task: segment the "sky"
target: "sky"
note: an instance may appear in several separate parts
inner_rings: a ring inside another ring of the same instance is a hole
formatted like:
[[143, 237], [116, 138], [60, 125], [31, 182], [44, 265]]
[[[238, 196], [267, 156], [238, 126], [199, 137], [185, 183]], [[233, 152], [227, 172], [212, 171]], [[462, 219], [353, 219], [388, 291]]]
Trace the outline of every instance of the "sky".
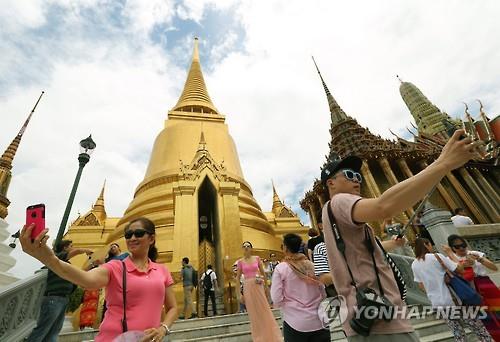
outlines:
[[[154, 139], [164, 126], [168, 111], [175, 105], [183, 87], [191, 58], [193, 37], [200, 37], [200, 56], [207, 87], [214, 104], [224, 115], [237, 147], [245, 177], [262, 209], [269, 212], [272, 205], [272, 178], [281, 198], [309, 225], [309, 217], [300, 209], [299, 202], [317, 177], [328, 150], [330, 117], [326, 98], [311, 58], [315, 57], [330, 91], [344, 111], [373, 132], [392, 139], [389, 129], [404, 136], [412, 118], [400, 96], [396, 73], [405, 81], [413, 82], [433, 103], [453, 117], [463, 116], [463, 101], [469, 103], [473, 115], [477, 116], [478, 106], [474, 99], [481, 99], [488, 114], [494, 118], [500, 111], [500, 23], [500, 4], [496, 1], [325, 1], [139, 0], [24, 0], [16, 1], [0, 0], [0, 150], [4, 150], [17, 133], [42, 90], [46, 92], [26, 131], [14, 161], [13, 176], [8, 195], [11, 202], [8, 219], [10, 233], [24, 225], [26, 206], [37, 203], [46, 203], [47, 225], [55, 232], [59, 225], [78, 166], [79, 141], [91, 134], [98, 146], [84, 170], [69, 220], [89, 211], [106, 179], [106, 209], [109, 216], [122, 216], [144, 176]], [[18, 263], [9, 271], [20, 278], [29, 275], [41, 265], [23, 253], [19, 246], [12, 253]]]

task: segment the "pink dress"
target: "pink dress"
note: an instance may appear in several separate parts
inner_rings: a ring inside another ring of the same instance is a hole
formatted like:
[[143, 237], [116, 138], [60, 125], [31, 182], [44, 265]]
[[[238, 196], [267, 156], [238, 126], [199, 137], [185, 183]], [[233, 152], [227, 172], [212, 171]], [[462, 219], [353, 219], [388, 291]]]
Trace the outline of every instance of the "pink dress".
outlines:
[[[173, 284], [173, 280], [169, 271], [162, 265], [149, 261], [148, 270], [145, 272], [139, 271], [128, 256], [124, 261], [127, 272], [126, 296], [127, 304], [127, 322], [129, 331], [143, 331], [149, 328], [160, 326], [163, 306], [165, 298], [165, 288]], [[100, 266], [106, 268], [109, 272], [109, 282], [106, 288], [106, 301], [107, 309], [98, 334], [95, 339], [96, 342], [109, 342], [122, 333], [121, 321], [123, 317], [123, 310], [122, 279], [123, 271], [121, 261], [117, 260], [113, 260]]]
[[254, 342], [274, 342], [283, 341], [282, 335], [275, 318], [269, 306], [264, 290], [263, 284], [257, 284], [255, 278], [257, 273], [259, 273], [259, 267], [260, 259], [257, 255], [255, 263], [248, 264], [239, 259], [238, 265], [244, 276], [243, 296], [244, 294], [246, 308], [249, 316], [252, 338]]

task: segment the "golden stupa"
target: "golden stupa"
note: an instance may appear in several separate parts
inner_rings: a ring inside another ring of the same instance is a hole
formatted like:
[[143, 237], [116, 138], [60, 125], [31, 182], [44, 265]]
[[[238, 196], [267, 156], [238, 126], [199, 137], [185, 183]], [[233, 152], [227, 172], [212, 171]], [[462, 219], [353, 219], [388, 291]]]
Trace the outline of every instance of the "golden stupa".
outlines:
[[[132, 219], [143, 216], [153, 220], [157, 228], [156, 245], [159, 251], [159, 262], [164, 263], [178, 281], [182, 257], [188, 257], [196, 269], [203, 272], [208, 264], [212, 264], [225, 289], [225, 302], [233, 302], [235, 284], [229, 275], [232, 264], [242, 255], [241, 245], [243, 241], [251, 241], [257, 254], [268, 259], [271, 252], [281, 253], [280, 248], [282, 235], [291, 232], [298, 233], [304, 237], [307, 231], [296, 214], [280, 200], [273, 184], [273, 198], [272, 211], [264, 213], [253, 196], [251, 188], [244, 178], [235, 143], [229, 132], [225, 118], [213, 104], [206, 87], [201, 68], [198, 49], [198, 41], [195, 37], [191, 66], [181, 95], [176, 105], [168, 113], [164, 128], [156, 138], [144, 179], [137, 187], [133, 198], [122, 218], [108, 218], [104, 206], [104, 186], [96, 203], [89, 212], [77, 218], [72, 224], [64, 238], [72, 240], [75, 246], [97, 249], [93, 258], [103, 258], [111, 242], [118, 242], [124, 252], [126, 246], [123, 236], [124, 227]], [[182, 284], [175, 284], [179, 303], [182, 303]], [[71, 261], [82, 266], [87, 262], [83, 256]], [[228, 307], [226, 312], [234, 310]]]

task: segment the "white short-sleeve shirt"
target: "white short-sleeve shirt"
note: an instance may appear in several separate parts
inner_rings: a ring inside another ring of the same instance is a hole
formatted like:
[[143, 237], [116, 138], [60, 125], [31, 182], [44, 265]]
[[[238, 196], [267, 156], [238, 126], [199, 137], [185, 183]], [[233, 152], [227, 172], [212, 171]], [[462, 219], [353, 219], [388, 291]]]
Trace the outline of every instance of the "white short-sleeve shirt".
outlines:
[[[435, 256], [431, 253], [426, 253], [424, 260], [420, 259], [415, 259], [412, 264], [412, 270], [414, 274], [414, 281], [423, 283], [429, 300], [431, 301], [432, 306], [436, 307], [445, 306], [453, 306], [454, 303], [449, 290], [444, 281], [444, 277], [445, 271]], [[443, 262], [450, 271], [454, 271], [457, 267], [457, 264], [441, 254], [437, 253]]]

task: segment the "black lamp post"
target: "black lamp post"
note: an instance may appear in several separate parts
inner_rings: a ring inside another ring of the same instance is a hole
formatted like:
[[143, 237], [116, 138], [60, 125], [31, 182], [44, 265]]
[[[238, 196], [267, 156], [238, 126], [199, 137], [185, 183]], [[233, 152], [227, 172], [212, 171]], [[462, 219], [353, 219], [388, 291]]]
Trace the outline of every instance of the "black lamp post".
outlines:
[[90, 135], [89, 137], [81, 141], [80, 142], [80, 152], [78, 159], [79, 163], [79, 167], [72, 189], [58, 232], [54, 245], [56, 249], [62, 239], [69, 216], [76, 192], [81, 176], [83, 169], [90, 159], [90, 156], [96, 147], [95, 143]]

